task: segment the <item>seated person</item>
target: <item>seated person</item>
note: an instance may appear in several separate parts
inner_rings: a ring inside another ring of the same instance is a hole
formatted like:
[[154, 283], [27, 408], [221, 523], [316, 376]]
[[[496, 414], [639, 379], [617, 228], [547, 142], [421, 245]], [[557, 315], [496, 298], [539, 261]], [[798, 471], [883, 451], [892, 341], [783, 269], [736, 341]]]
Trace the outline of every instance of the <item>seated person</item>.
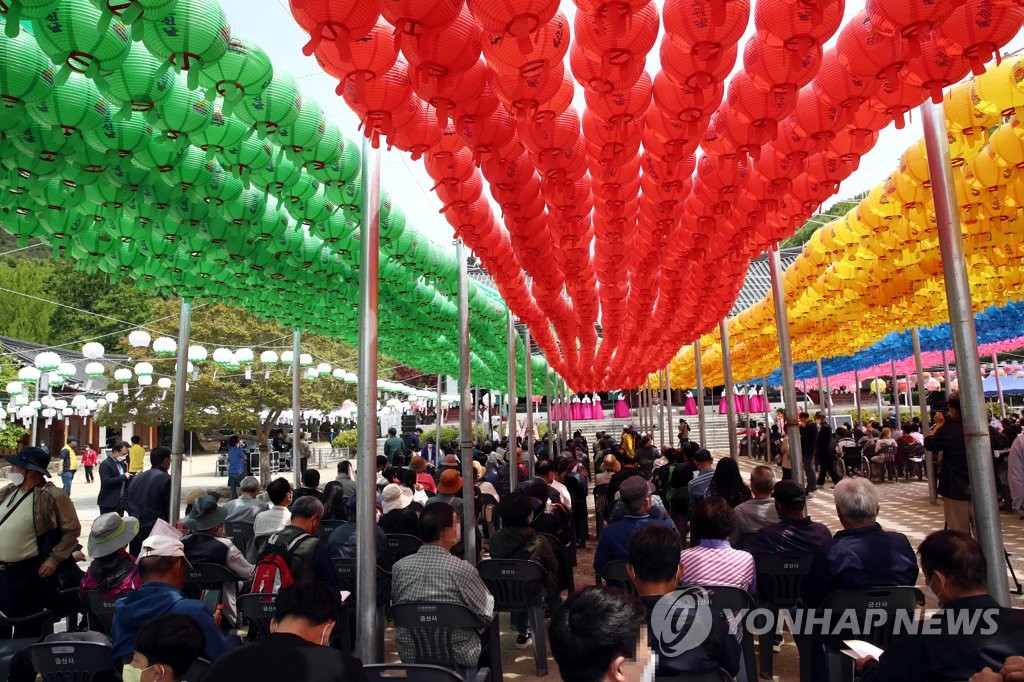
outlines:
[[99, 515], [92, 525], [88, 542], [88, 554], [92, 561], [81, 582], [80, 593], [90, 590], [99, 590], [103, 599], [114, 599], [126, 592], [137, 589], [142, 584], [135, 558], [129, 554], [127, 548], [139, 531], [140, 525], [138, 520], [130, 516], [123, 517], [115, 512]]
[[[678, 677], [682, 674], [698, 674], [724, 669], [734, 676], [739, 672], [741, 653], [739, 640], [729, 632], [729, 626], [722, 611], [707, 609], [707, 614], [693, 604], [685, 612], [685, 620], [676, 622], [672, 632], [680, 638], [693, 627], [708, 628], [707, 635], [700, 644], [675, 655], [667, 655], [665, 643], [651, 629], [650, 621], [655, 607], [664, 595], [675, 592], [684, 569], [676, 559], [682, 549], [679, 536], [670, 529], [654, 526], [646, 526], [637, 530], [630, 539], [628, 572], [633, 580], [646, 612], [649, 644], [658, 656], [656, 675], [660, 677]], [[677, 606], [684, 607], [683, 603], [677, 602]]]
[[864, 478], [845, 478], [836, 485], [833, 493], [839, 520], [844, 530], [838, 532], [830, 542], [816, 549], [810, 573], [805, 579], [804, 600], [809, 606], [815, 606], [831, 592], [841, 589], [865, 589], [878, 586], [915, 585], [918, 575], [918, 566], [913, 550], [906, 536], [897, 532], [883, 530], [876, 520], [879, 509], [878, 491], [874, 483]]
[[[358, 550], [357, 535], [357, 494], [348, 499], [348, 516], [345, 522], [333, 530], [327, 540], [328, 547], [332, 558], [356, 559]], [[375, 536], [377, 566], [386, 572], [390, 572], [392, 565], [390, 550], [384, 530], [378, 525], [374, 525], [373, 529]]]
[[415, 473], [415, 483], [423, 490], [433, 494], [438, 492], [433, 476], [427, 470], [427, 462], [421, 455], [413, 455], [410, 461], [409, 468]]
[[832, 540], [831, 532], [821, 523], [813, 522], [806, 512], [806, 503], [807, 493], [803, 486], [790, 479], [776, 483], [772, 496], [779, 521], [764, 527], [756, 533], [746, 548], [753, 556], [764, 555], [781, 554], [789, 552], [811, 552]]
[[231, 500], [224, 505], [226, 512], [225, 522], [254, 523], [256, 515], [270, 508], [268, 504], [257, 499], [260, 489], [259, 478], [248, 476], [243, 478], [239, 486], [240, 494], [238, 498]]
[[[203, 564], [217, 565], [225, 568], [243, 581], [251, 579], [255, 568], [230, 539], [223, 534], [223, 524], [227, 512], [211, 495], [203, 495], [196, 499], [191, 510], [181, 523], [190, 531], [182, 539], [186, 558], [192, 565]], [[224, 614], [232, 625], [237, 624], [237, 581], [231, 580], [223, 583], [220, 603], [224, 604]]]
[[734, 508], [737, 524], [737, 530], [734, 536], [734, 545], [741, 549], [740, 543], [745, 545], [761, 529], [771, 524], [778, 522], [779, 518], [775, 502], [771, 497], [776, 484], [774, 477], [774, 471], [769, 466], [759, 465], [752, 470], [750, 476], [750, 487], [752, 498], [743, 502]]
[[339, 615], [340, 601], [339, 594], [321, 582], [296, 583], [281, 589], [275, 600], [275, 615], [270, 625], [271, 634], [225, 655], [214, 662], [201, 679], [205, 682], [235, 682], [239, 680], [300, 680], [304, 682], [366, 682], [366, 677], [360, 660], [327, 646]]
[[641, 476], [633, 476], [624, 481], [619, 489], [620, 498], [627, 507], [627, 514], [622, 520], [611, 523], [605, 528], [600, 537], [594, 559], [594, 570], [598, 575], [608, 561], [619, 560], [628, 561], [628, 540], [638, 528], [651, 524], [663, 526], [675, 530], [675, 524], [671, 521], [653, 518], [649, 512], [651, 505], [650, 487], [648, 481]]
[[596, 587], [588, 587], [579, 592], [552, 617], [550, 627], [550, 647], [559, 669], [559, 677], [566, 682], [639, 682], [653, 679], [655, 660], [649, 644], [643, 604], [636, 598], [620, 590]]
[[144, 539], [139, 558], [139, 568], [142, 584], [139, 589], [128, 593], [118, 599], [114, 614], [112, 634], [114, 658], [128, 660], [132, 655], [132, 645], [139, 630], [144, 623], [166, 614], [179, 614], [191, 617], [203, 631], [205, 641], [202, 656], [213, 661], [235, 645], [226, 637], [203, 602], [185, 598], [182, 592], [186, 563], [184, 548], [180, 541], [164, 536], [157, 535]]
[[258, 514], [254, 521], [254, 545], [257, 551], [261, 548], [269, 535], [281, 531], [288, 525], [291, 515], [289, 508], [292, 502], [292, 488], [287, 479], [280, 477], [270, 482], [267, 487], [267, 492], [272, 506], [267, 510]]
[[319, 490], [320, 480], [320, 473], [315, 469], [308, 469], [302, 473], [302, 486], [293, 493], [292, 503], [305, 496], [312, 496], [323, 503], [323, 493]]
[[[857, 660], [863, 682], [891, 681], [908, 682], [942, 680], [963, 680], [985, 667], [998, 668], [1008, 656], [1024, 656], [1024, 610], [1003, 608], [987, 593], [986, 560], [978, 543], [965, 533], [946, 530], [932, 533], [919, 546], [918, 552], [927, 587], [935, 596], [940, 608], [917, 633], [905, 633], [897, 636], [877, 661], [869, 658]], [[969, 623], [976, 623], [975, 628], [970, 628]]]
[[707, 449], [701, 448], [695, 452], [692, 459], [696, 469], [696, 476], [687, 483], [690, 505], [691, 509], [708, 495], [708, 491], [715, 472], [713, 456]]
[[[332, 564], [327, 543], [320, 539], [317, 535], [324, 512], [323, 504], [313, 496], [305, 496], [293, 504], [290, 523], [282, 530], [268, 537], [266, 545], [273, 545], [286, 550], [290, 545], [293, 558], [291, 568], [295, 582], [323, 582], [335, 590], [340, 590], [337, 575]], [[267, 591], [254, 585], [253, 591]]]
[[419, 537], [419, 519], [417, 513], [409, 507], [412, 503], [414, 495], [411, 489], [396, 483], [389, 483], [384, 488], [382, 495], [382, 514], [379, 521], [380, 528], [387, 534], [404, 534]]
[[708, 497], [694, 507], [690, 520], [693, 533], [701, 539], [699, 545], [681, 551], [679, 562], [683, 568], [680, 585], [721, 585], [737, 587], [753, 594], [756, 587], [756, 579], [754, 559], [750, 553], [732, 548], [728, 540], [735, 530], [736, 524], [734, 511], [724, 499], [719, 497]]
[[[352, 476], [352, 470], [351, 461], [347, 460], [341, 460], [338, 464], [337, 469], [338, 475], [335, 480], [342, 485], [342, 496], [346, 499], [354, 495], [357, 491], [358, 487]], [[380, 457], [384, 456], [378, 456], [378, 468], [380, 465]], [[386, 474], [386, 469], [382, 472], [382, 476]], [[385, 458], [385, 465], [388, 460]]]
[[203, 652], [205, 645], [205, 636], [199, 625], [189, 616], [178, 614], [168, 614], [149, 621], [140, 627], [133, 644], [133, 656], [130, 662], [122, 671], [122, 682], [180, 682], [191, 667]]

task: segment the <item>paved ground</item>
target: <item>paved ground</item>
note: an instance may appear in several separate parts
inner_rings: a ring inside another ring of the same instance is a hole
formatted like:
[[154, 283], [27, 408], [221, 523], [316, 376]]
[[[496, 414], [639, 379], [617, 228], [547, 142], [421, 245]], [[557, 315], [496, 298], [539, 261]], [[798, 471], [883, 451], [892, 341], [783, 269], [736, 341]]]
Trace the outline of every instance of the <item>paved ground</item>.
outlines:
[[[886, 529], [904, 532], [915, 548], [927, 534], [943, 527], [942, 507], [929, 504], [927, 483], [914, 481], [879, 484], [881, 496], [880, 522]], [[504, 674], [508, 679], [537, 680], [531, 651], [516, 651], [506, 616], [502, 617]], [[214, 476], [215, 455], [196, 455], [184, 465], [183, 496], [194, 488], [223, 487], [227, 478]], [[1024, 579], [1024, 523], [1014, 514], [1002, 513], [1000, 517], [1006, 550], [1011, 553], [1011, 562], [1018, 577]], [[99, 487], [98, 480], [88, 485], [84, 480], [84, 471], [80, 471], [73, 485], [72, 496], [83, 524], [82, 543], [87, 538], [91, 522], [98, 514], [96, 499]], [[809, 512], [812, 518], [823, 523], [835, 532], [841, 529], [835, 514], [830, 482], [819, 489], [809, 501]], [[797, 667], [796, 652], [791, 640], [787, 639], [781, 654], [776, 654], [775, 671], [777, 680], [795, 680]], [[592, 561], [596, 542], [592, 539], [579, 554], [575, 579], [577, 588], [594, 584]], [[393, 628], [388, 627], [386, 634], [386, 656], [389, 661], [396, 660]], [[745, 477], [758, 462], [752, 462], [744, 457], [739, 461]], [[334, 466], [322, 470], [324, 482], [334, 478]], [[1012, 594], [1014, 606], [1024, 607], [1024, 597]], [[551, 660], [549, 678], [557, 678], [557, 666]], [[923, 588], [923, 578], [918, 585]]]

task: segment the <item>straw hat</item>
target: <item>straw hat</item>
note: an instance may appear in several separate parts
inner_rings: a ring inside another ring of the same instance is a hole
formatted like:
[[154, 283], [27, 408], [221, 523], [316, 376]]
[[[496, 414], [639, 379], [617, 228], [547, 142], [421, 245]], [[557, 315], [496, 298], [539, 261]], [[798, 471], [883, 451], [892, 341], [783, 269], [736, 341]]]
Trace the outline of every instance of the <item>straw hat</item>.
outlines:
[[88, 540], [88, 553], [91, 558], [96, 559], [111, 555], [123, 548], [128, 546], [141, 529], [139, 520], [131, 516], [122, 516], [114, 511], [98, 516], [93, 523]]
[[408, 488], [393, 483], [385, 486], [382, 492], [382, 511], [385, 515], [391, 511], [404, 509], [411, 504], [413, 497], [413, 491]]

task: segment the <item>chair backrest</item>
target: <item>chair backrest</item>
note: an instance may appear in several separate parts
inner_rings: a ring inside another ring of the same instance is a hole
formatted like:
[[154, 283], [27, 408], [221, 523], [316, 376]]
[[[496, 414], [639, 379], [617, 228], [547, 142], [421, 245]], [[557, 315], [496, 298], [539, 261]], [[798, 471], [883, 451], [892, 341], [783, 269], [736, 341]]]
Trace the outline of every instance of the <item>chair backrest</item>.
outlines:
[[[756, 605], [750, 594], [740, 588], [728, 586], [702, 585], [701, 588], [705, 590], [711, 608], [716, 610], [729, 611], [735, 613], [743, 612], [749, 615], [756, 609]], [[741, 648], [743, 659], [743, 668], [741, 674], [745, 669], [745, 677], [748, 682], [752, 682], [757, 679], [756, 662], [755, 662], [753, 630], [741, 623], [734, 625], [742, 632]]]
[[495, 600], [495, 609], [500, 611], [517, 610], [530, 606], [544, 603], [547, 580], [547, 571], [537, 562], [530, 560], [504, 559], [487, 559], [478, 563], [477, 568], [479, 573]]
[[109, 598], [104, 598], [99, 590], [88, 590], [83, 593], [86, 609], [102, 626], [102, 631], [107, 634], [111, 634], [113, 620], [117, 597]]
[[335, 529], [345, 523], [345, 521], [340, 519], [323, 519], [320, 523], [316, 536], [325, 542]]
[[92, 642], [51, 642], [31, 645], [28, 650], [33, 666], [44, 682], [89, 682], [102, 672], [114, 670], [113, 651], [111, 645]]
[[762, 596], [774, 606], [781, 608], [800, 605], [803, 583], [810, 570], [814, 554], [793, 552], [780, 554], [755, 556], [757, 583]]
[[859, 464], [861, 460], [862, 454], [861, 448], [855, 445], [853, 446], [845, 446], [843, 449], [843, 455], [844, 461], [852, 463]]
[[190, 592], [210, 590], [219, 590], [224, 583], [239, 582], [240, 578], [224, 566], [218, 564], [196, 563], [190, 568], [186, 566], [184, 579], [185, 591]]
[[394, 562], [417, 552], [423, 543], [418, 537], [406, 534], [387, 534], [386, 537], [393, 563]]
[[595, 486], [593, 493], [595, 505], [595, 511], [602, 512], [607, 508], [607, 494], [608, 484], [601, 484]]
[[416, 663], [421, 663], [446, 666], [454, 666], [453, 653], [453, 637], [459, 630], [470, 629], [477, 631], [487, 625], [466, 607], [458, 604], [427, 602], [409, 602], [392, 606], [395, 627], [404, 629], [413, 645]]
[[248, 626], [250, 640], [259, 639], [270, 634], [270, 621], [275, 617], [276, 609], [276, 594], [247, 594], [237, 597], [237, 608], [240, 617]]
[[253, 524], [248, 522], [224, 522], [224, 532], [232, 541], [235, 546], [244, 554], [248, 552], [254, 539]]
[[611, 587], [623, 589], [634, 595], [638, 594], [636, 587], [627, 570], [627, 562], [620, 560], [614, 560], [606, 563], [602, 568], [600, 574], [600, 578]]
[[198, 682], [202, 677], [211, 664], [211, 661], [202, 657], [198, 657], [186, 672], [182, 679], [182, 682]]
[[[23, 617], [9, 617], [0, 610], [0, 632], [7, 631], [8, 635], [13, 634], [11, 628], [21, 625], [39, 624], [42, 635], [53, 634], [54, 614], [45, 608], [40, 611]], [[12, 639], [9, 636], [4, 639]]]
[[884, 461], [894, 461], [898, 448], [891, 444], [885, 444], [879, 449], [876, 454], [884, 457]]
[[340, 588], [354, 594], [356, 592], [357, 576], [357, 560], [353, 558], [338, 558], [336, 557], [331, 559]]
[[[924, 596], [920, 589], [910, 586], [884, 586], [860, 590], [839, 590], [828, 595], [818, 607], [819, 613], [831, 609], [833, 620], [829, 625], [829, 633], [836, 637], [852, 637], [869, 642], [884, 649], [891, 643], [899, 619], [901, 631], [906, 631], [916, 612], [925, 605]], [[846, 610], [857, 614], [859, 623], [844, 623], [842, 619]], [[878, 625], [878, 618], [869, 618], [869, 610], [873, 612], [884, 611], [887, 617]], [[837, 629], [838, 623], [845, 626]]]
[[407, 680], [414, 682], [462, 682], [462, 678], [452, 670], [441, 666], [422, 664], [369, 664], [362, 666], [367, 682], [381, 682], [394, 679]]

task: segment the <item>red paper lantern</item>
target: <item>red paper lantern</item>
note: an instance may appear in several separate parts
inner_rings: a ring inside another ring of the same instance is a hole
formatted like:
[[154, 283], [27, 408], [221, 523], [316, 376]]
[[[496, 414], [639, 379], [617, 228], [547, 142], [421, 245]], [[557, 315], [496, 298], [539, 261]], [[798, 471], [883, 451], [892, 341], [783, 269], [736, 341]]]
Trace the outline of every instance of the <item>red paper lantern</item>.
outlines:
[[720, 82], [715, 84], [708, 90], [680, 86], [671, 81], [663, 71], [655, 77], [652, 91], [655, 103], [666, 115], [684, 122], [693, 122], [705, 120], [711, 113], [717, 109], [722, 99], [724, 88]]
[[365, 83], [387, 72], [395, 63], [398, 53], [394, 38], [392, 27], [383, 20], [378, 20], [375, 26], [363, 37], [351, 43], [340, 40], [321, 41], [315, 50], [315, 58], [323, 70], [340, 81], [336, 89], [337, 94], [342, 94], [347, 81], [354, 82], [357, 94], [361, 96], [365, 94]]
[[965, 4], [953, 10], [949, 17], [935, 30], [934, 39], [937, 47], [947, 55], [964, 56], [976, 76], [985, 72], [985, 63], [993, 59], [1000, 63], [1000, 49], [1016, 35], [1024, 21], [1024, 7], [1011, 0], [968, 0]]
[[298, 24], [311, 36], [311, 40], [302, 47], [303, 54], [308, 56], [318, 49], [322, 41], [338, 42], [344, 45], [362, 38], [368, 34], [377, 22], [381, 12], [382, 0], [290, 0], [289, 5], [293, 16]]
[[796, 108], [797, 100], [795, 94], [788, 91], [783, 93], [765, 92], [754, 87], [745, 71], [740, 71], [731, 79], [728, 90], [727, 103], [741, 123], [764, 129], [770, 138], [774, 138], [777, 130], [777, 122], [787, 116]]
[[731, 43], [713, 51], [710, 55], [705, 55], [707, 51], [670, 40], [663, 40], [660, 45], [659, 56], [663, 71], [678, 85], [698, 89], [705, 88], [724, 81], [732, 70], [738, 53], [736, 43]]
[[514, 139], [515, 131], [515, 122], [504, 108], [498, 107], [486, 116], [459, 116], [456, 121], [456, 127], [467, 146], [475, 150], [477, 155], [494, 153], [504, 148]]
[[822, 0], [812, 5], [807, 4], [801, 0], [783, 0], [774, 2], [758, 2], [755, 6], [754, 20], [758, 33], [764, 37], [766, 43], [774, 47], [783, 47], [804, 57], [812, 47], [821, 47], [835, 32], [840, 26], [843, 16], [844, 0]]
[[517, 76], [506, 77], [494, 75], [491, 82], [495, 93], [508, 109], [513, 112], [520, 121], [530, 120], [543, 105], [557, 95], [566, 77], [563, 65], [557, 62], [554, 67], [533, 78], [524, 78]]
[[469, 0], [468, 5], [473, 14], [485, 31], [501, 34], [507, 34], [516, 40], [520, 46], [521, 51], [525, 54], [530, 50], [536, 34], [558, 11], [559, 0]]
[[926, 96], [930, 95], [934, 104], [941, 104], [943, 100], [943, 89], [959, 81], [970, 72], [970, 67], [962, 55], [950, 55], [943, 52], [937, 47], [934, 41], [928, 41], [921, 46], [919, 55], [907, 61], [905, 79], [908, 84], [919, 87], [925, 91]]
[[827, 150], [831, 153], [841, 156], [843, 159], [855, 164], [859, 164], [859, 159], [873, 148], [879, 136], [876, 131], [853, 127], [846, 127], [837, 132], [835, 137], [829, 142]]
[[603, 96], [589, 91], [584, 92], [588, 110], [604, 121], [618, 125], [624, 125], [641, 117], [649, 106], [652, 100], [652, 82], [650, 77], [645, 71], [630, 89], [613, 92]]
[[482, 48], [490, 68], [496, 72], [508, 76], [520, 75], [525, 78], [537, 77], [557, 63], [561, 63], [569, 48], [569, 24], [563, 13], [557, 11], [554, 16], [534, 32], [534, 40], [525, 46], [512, 36], [506, 33], [485, 31], [480, 38]]
[[743, 56], [743, 63], [746, 71], [755, 87], [767, 91], [793, 94], [813, 79], [817, 72], [822, 58], [821, 47], [816, 45], [808, 48], [806, 54], [802, 56], [783, 47], [773, 47], [767, 44], [763, 38], [756, 34], [747, 42]]
[[437, 144], [442, 136], [442, 131], [431, 118], [426, 103], [419, 100], [419, 111], [416, 117], [409, 123], [397, 129], [389, 137], [389, 145], [410, 153], [412, 160], [417, 160]]
[[745, 0], [667, 0], [664, 5], [663, 12], [666, 31], [673, 40], [680, 39], [692, 46], [705, 44], [707, 49], [715, 50], [738, 41], [749, 20], [749, 2]]
[[860, 12], [841, 30], [837, 43], [837, 51], [843, 67], [852, 75], [881, 81], [892, 88], [899, 81], [899, 73], [904, 67], [903, 47], [901, 41], [876, 30], [866, 12]]
[[453, 22], [439, 27], [426, 27], [416, 34], [398, 33], [397, 44], [412, 68], [409, 72], [417, 72], [421, 78], [427, 77], [440, 78], [450, 74], [464, 72], [476, 64], [480, 56], [480, 39], [481, 31], [468, 9], [463, 7]]
[[576, 40], [591, 61], [598, 61], [605, 72], [617, 68], [621, 73], [630, 74], [636, 72], [638, 62], [642, 69], [648, 52], [653, 48], [658, 34], [659, 20], [657, 8], [654, 3], [649, 3], [630, 17], [630, 21], [618, 30], [613, 26], [599, 20], [593, 16], [582, 12], [577, 13], [574, 22], [574, 28]]
[[383, 0], [380, 11], [383, 17], [394, 27], [396, 32], [415, 35], [427, 28], [436, 28], [445, 26], [453, 22], [457, 17], [462, 7], [462, 0]]
[[905, 124], [905, 115], [922, 103], [928, 96], [927, 92], [918, 86], [912, 84], [907, 80], [900, 80], [896, 87], [884, 86], [878, 90], [872, 98], [867, 101], [867, 106], [876, 111], [883, 113], [893, 120], [897, 129], [902, 129]]
[[366, 127], [364, 132], [375, 140], [378, 134], [391, 135], [397, 126], [414, 118], [419, 112], [419, 105], [412, 106], [412, 87], [407, 75], [407, 66], [403, 59], [397, 59], [393, 69], [364, 84], [363, 93], [359, 92], [354, 82], [350, 80], [343, 82], [343, 96], [350, 108], [361, 116]]
[[460, 104], [472, 101], [480, 97], [488, 80], [487, 70], [482, 60], [478, 60], [471, 68], [464, 72], [437, 77], [429, 74], [421, 74], [415, 70], [409, 75], [415, 92], [436, 110], [437, 124], [444, 127], [453, 115], [453, 110]]
[[631, 61], [612, 69], [605, 69], [600, 62], [589, 59], [577, 41], [570, 48], [570, 68], [575, 78], [585, 89], [593, 91], [599, 94], [605, 94], [618, 90], [631, 88], [640, 77], [644, 70], [644, 61]]
[[869, 79], [851, 73], [844, 68], [840, 57], [833, 47], [824, 52], [821, 65], [812, 83], [814, 95], [822, 100], [842, 107], [850, 112], [857, 110], [860, 106], [874, 91], [876, 87], [876, 82], [874, 78]]
[[961, 0], [867, 0], [865, 10], [876, 30], [890, 37], [900, 37], [906, 42], [908, 49], [908, 57], [913, 57], [920, 53], [921, 44], [932, 41], [932, 31], [951, 15], [954, 4], [960, 4]]
[[845, 127], [848, 111], [832, 103], [819, 102], [813, 95], [809, 88], [805, 88], [801, 93], [800, 100], [792, 116], [793, 126], [796, 133], [803, 137], [811, 139], [815, 144], [816, 149], [823, 150], [835, 136], [837, 131]]

